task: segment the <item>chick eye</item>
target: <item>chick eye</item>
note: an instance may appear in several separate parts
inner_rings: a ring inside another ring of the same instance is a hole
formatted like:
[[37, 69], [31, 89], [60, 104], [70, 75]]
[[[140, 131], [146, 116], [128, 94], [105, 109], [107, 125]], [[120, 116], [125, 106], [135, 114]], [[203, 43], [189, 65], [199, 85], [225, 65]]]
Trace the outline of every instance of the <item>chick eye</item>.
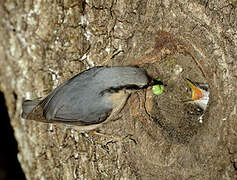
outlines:
[[206, 86], [201, 86], [201, 87], [203, 90], [208, 91], [208, 87]]

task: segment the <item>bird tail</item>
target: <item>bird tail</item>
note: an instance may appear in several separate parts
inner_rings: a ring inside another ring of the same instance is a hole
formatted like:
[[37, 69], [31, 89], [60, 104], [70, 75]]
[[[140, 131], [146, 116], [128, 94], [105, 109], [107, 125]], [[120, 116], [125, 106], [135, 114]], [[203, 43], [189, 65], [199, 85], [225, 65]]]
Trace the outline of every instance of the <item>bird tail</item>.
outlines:
[[39, 99], [34, 99], [36, 100], [25, 100], [22, 105], [22, 107], [23, 111], [21, 117], [22, 115], [22, 118], [26, 119], [29, 114], [33, 109], [36, 105], [38, 105], [40, 101]]

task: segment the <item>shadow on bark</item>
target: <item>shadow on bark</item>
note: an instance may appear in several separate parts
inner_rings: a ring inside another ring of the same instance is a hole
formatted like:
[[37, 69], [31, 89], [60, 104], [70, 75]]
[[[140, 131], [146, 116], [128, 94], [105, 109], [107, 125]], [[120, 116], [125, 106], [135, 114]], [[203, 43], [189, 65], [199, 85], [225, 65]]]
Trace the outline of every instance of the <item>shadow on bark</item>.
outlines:
[[2, 92], [0, 92], [0, 110], [1, 118], [0, 133], [1, 141], [0, 139], [1, 144], [0, 153], [0, 180], [9, 180], [17, 178], [19, 180], [24, 180], [25, 178], [24, 174], [19, 163], [17, 159], [17, 154], [18, 152], [17, 147], [17, 143], [15, 139], [13, 134], [13, 130], [10, 124], [10, 120], [8, 115], [7, 108], [5, 104], [5, 100], [4, 96]]

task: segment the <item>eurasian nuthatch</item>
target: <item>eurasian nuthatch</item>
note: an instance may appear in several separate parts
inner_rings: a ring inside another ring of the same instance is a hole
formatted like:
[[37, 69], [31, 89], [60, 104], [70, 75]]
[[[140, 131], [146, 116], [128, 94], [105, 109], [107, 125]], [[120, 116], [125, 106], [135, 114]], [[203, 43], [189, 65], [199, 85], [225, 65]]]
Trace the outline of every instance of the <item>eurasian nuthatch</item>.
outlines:
[[109, 120], [114, 115], [120, 112], [126, 101], [129, 95], [132, 91], [147, 87], [151, 81], [151, 79], [142, 68], [126, 66], [124, 67], [94, 67], [76, 75], [59, 86], [55, 89], [43, 100], [35, 99], [37, 100], [27, 100], [23, 102], [23, 109], [22, 118], [51, 123], [58, 122], [80, 126], [82, 130], [91, 130], [96, 128], [101, 123]]

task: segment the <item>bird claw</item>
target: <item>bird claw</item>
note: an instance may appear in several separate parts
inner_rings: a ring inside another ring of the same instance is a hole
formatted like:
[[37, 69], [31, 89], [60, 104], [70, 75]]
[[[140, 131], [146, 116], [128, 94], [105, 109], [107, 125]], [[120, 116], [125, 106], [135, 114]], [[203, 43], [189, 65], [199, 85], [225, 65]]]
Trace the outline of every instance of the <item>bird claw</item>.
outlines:
[[112, 59], [113, 57], [123, 51], [119, 49], [120, 50], [115, 50], [111, 53], [106, 56], [105, 59], [101, 64], [103, 66], [104, 66], [108, 65], [108, 61]]
[[137, 144], [136, 140], [133, 138], [131, 137], [134, 135], [129, 134], [124, 137], [122, 137], [111, 135], [104, 134], [96, 131], [91, 131], [92, 134], [95, 135], [105, 138], [104, 142], [101, 143], [104, 144], [106, 146], [111, 143], [118, 143], [116, 142], [120, 143], [129, 141], [133, 141], [136, 145]]
[[131, 134], [130, 134], [126, 135], [128, 136], [122, 137], [111, 137], [113, 138], [109, 141], [107, 141], [106, 145], [111, 144], [109, 143], [113, 143], [120, 142], [118, 143], [126, 142], [131, 140], [132, 141], [136, 144], [137, 144], [136, 140], [134, 138], [133, 139]]

